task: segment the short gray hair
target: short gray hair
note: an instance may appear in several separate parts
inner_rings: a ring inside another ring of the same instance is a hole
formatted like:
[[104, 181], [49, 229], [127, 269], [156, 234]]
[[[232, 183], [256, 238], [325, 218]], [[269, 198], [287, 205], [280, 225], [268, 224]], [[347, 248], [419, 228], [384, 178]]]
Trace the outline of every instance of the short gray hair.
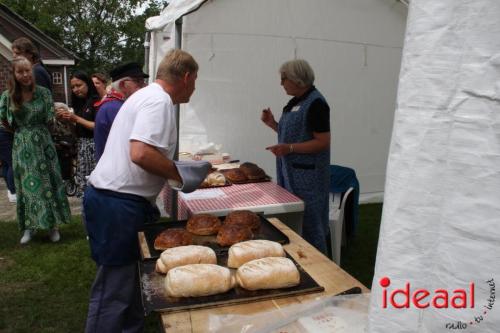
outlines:
[[112, 89], [116, 90], [114, 91], [122, 92], [122, 91], [120, 87], [120, 83], [123, 81], [127, 80], [131, 80], [133, 78], [129, 77], [124, 77], [112, 82], [111, 85]]
[[302, 87], [311, 87], [314, 83], [315, 77], [314, 72], [308, 62], [302, 59], [298, 59], [294, 60], [288, 61], [281, 65], [279, 72], [291, 81]]
[[55, 102], [54, 105], [54, 109], [57, 109], [62, 108], [66, 110], [67, 111], [69, 111], [69, 108], [67, 104], [60, 102]]

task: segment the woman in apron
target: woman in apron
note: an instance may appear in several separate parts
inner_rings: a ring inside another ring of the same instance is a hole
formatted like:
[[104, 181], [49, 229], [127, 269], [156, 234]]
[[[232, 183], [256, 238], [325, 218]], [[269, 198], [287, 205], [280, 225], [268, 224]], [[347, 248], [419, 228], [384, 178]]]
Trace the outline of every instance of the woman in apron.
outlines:
[[302, 229], [303, 238], [323, 253], [327, 253], [326, 238], [328, 234], [328, 203], [330, 152], [330, 122], [329, 117], [330, 109], [324, 97], [314, 86], [314, 72], [308, 63], [304, 60], [299, 59], [286, 62], [280, 67], [281, 83], [286, 93], [293, 97], [283, 109], [283, 112], [278, 123], [269, 108], [262, 110], [261, 120], [278, 134], [278, 144], [266, 148], [276, 156], [277, 162], [277, 178], [278, 184], [299, 197], [304, 201], [305, 206]]

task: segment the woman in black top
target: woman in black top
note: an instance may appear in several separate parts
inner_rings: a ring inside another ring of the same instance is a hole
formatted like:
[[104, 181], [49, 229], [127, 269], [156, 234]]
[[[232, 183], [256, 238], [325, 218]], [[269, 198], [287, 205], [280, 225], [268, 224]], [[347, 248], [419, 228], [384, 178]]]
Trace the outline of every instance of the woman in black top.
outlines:
[[62, 111], [58, 113], [58, 117], [67, 121], [74, 123], [76, 128], [77, 144], [77, 165], [76, 172], [77, 196], [82, 197], [86, 184], [86, 177], [90, 175], [96, 165], [94, 156], [95, 146], [93, 136], [94, 122], [96, 114], [94, 103], [100, 99], [93, 83], [88, 75], [82, 71], [75, 71], [70, 78], [72, 93], [71, 97], [74, 113]]

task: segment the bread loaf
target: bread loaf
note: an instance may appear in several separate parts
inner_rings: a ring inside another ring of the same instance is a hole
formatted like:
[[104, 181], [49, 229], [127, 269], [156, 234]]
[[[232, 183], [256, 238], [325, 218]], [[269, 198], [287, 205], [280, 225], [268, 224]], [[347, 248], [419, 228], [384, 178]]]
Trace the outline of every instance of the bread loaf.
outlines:
[[230, 246], [236, 243], [252, 239], [253, 235], [252, 230], [248, 227], [243, 225], [239, 225], [233, 224], [235, 225], [224, 225], [220, 228], [216, 238], [216, 242], [221, 246], [225, 247], [226, 246]]
[[239, 168], [245, 175], [249, 180], [260, 180], [265, 178], [266, 176], [265, 171], [256, 165], [256, 164], [248, 162], [244, 162], [246, 163], [241, 164]]
[[224, 221], [224, 225], [232, 225], [234, 224], [246, 226], [255, 231], [260, 228], [261, 222], [259, 216], [255, 213], [251, 211], [247, 210], [237, 210], [229, 213], [226, 217]]
[[244, 173], [238, 168], [232, 168], [234, 169], [230, 169], [224, 170], [224, 174], [227, 179], [233, 183], [243, 183], [247, 181], [248, 180]]
[[188, 221], [186, 227], [187, 231], [193, 234], [198, 235], [208, 235], [217, 234], [221, 226], [221, 222], [218, 217], [208, 214], [194, 214]]
[[250, 290], [268, 289], [285, 288], [294, 286], [300, 284], [300, 274], [296, 266], [290, 259], [281, 257], [271, 257], [267, 258], [257, 259], [246, 263], [238, 268], [236, 275], [237, 283], [243, 288]]
[[211, 264], [192, 264], [171, 269], [167, 274], [165, 281], [165, 287], [167, 295], [171, 297], [192, 297], [212, 295], [226, 292], [235, 286], [235, 280], [234, 275], [231, 270], [225, 267]]
[[212, 172], [207, 176], [202, 184], [202, 185], [206, 187], [217, 186], [221, 186], [226, 184], [226, 177], [220, 172]]
[[284, 257], [285, 253], [282, 245], [276, 242], [267, 240], [251, 240], [238, 243], [231, 246], [228, 252], [228, 261], [227, 266], [233, 268], [237, 268], [249, 261], [256, 259], [264, 258], [269, 257]]
[[184, 229], [180, 228], [173, 228], [162, 231], [155, 239], [154, 244], [155, 250], [164, 250], [175, 247], [180, 246], [190, 245], [192, 242], [192, 236], [189, 232]]
[[209, 247], [194, 245], [190, 245], [186, 246], [181, 246], [168, 249], [162, 252], [156, 263], [156, 270], [158, 273], [167, 274], [168, 271], [173, 268], [190, 264], [216, 264], [217, 260], [215, 252]]

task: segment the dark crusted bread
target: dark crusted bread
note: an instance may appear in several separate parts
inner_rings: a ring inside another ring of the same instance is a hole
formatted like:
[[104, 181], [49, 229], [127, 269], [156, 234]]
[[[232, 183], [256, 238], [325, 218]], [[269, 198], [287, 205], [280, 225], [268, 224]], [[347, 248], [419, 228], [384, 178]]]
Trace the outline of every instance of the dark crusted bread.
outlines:
[[210, 235], [217, 234], [221, 226], [221, 222], [218, 217], [208, 214], [196, 214], [191, 217], [188, 221], [186, 227], [187, 231], [193, 234], [198, 235]]
[[238, 183], [245, 182], [248, 180], [244, 173], [238, 168], [232, 168], [234, 169], [229, 169], [224, 171], [224, 174], [226, 178], [227, 179], [231, 182], [234, 183]]
[[246, 163], [241, 164], [239, 168], [245, 175], [249, 180], [258, 180], [262, 179], [266, 177], [265, 171], [256, 165], [256, 164], [248, 162], [244, 162]]
[[220, 229], [217, 235], [216, 242], [221, 246], [230, 246], [236, 243], [243, 241], [249, 240], [253, 238], [253, 234], [250, 228], [242, 225], [223, 225]]
[[179, 246], [192, 245], [192, 236], [187, 230], [180, 228], [172, 228], [163, 231], [155, 238], [154, 245], [155, 250], [164, 250], [175, 247]]
[[236, 210], [238, 211], [233, 211], [228, 214], [225, 219], [224, 222], [225, 225], [230, 225], [234, 224], [241, 225], [248, 227], [254, 231], [260, 229], [260, 219], [258, 215], [248, 210]]

